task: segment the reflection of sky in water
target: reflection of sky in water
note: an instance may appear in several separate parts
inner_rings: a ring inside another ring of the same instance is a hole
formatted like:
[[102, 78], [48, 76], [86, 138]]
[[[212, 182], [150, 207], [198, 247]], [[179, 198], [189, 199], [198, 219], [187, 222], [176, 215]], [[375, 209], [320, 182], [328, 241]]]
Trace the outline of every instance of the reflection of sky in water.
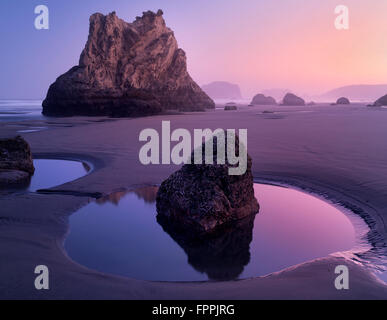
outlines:
[[31, 133], [40, 131], [45, 130], [48, 128], [46, 127], [39, 127], [29, 126], [28, 128], [30, 129], [19, 130], [16, 132], [21, 133]]
[[42, 100], [0, 100], [0, 121], [15, 121], [29, 119], [42, 119], [44, 118], [41, 113], [42, 111]]
[[37, 159], [39, 160], [34, 160], [35, 172], [32, 177], [31, 182], [28, 188], [29, 191], [35, 191], [41, 189], [45, 189], [60, 185], [74, 180], [79, 178], [87, 174], [88, 170], [82, 162], [62, 160], [41, 160]]
[[[264, 275], [297, 264], [332, 253], [353, 248], [358, 243], [353, 225], [347, 216], [333, 206], [317, 198], [295, 190], [267, 185], [256, 185], [255, 190], [261, 209], [255, 219], [250, 248], [250, 261], [246, 257], [251, 234], [248, 224], [240, 227], [236, 238], [232, 233], [210, 242], [207, 246], [195, 247], [179, 241], [180, 245], [172, 239], [172, 235], [166, 233], [156, 220], [155, 197], [158, 188], [136, 190], [136, 193], [118, 193], [108, 198], [94, 202], [82, 208], [70, 217], [70, 231], [65, 243], [65, 248], [72, 259], [90, 268], [104, 272], [142, 279], [180, 281], [209, 279], [206, 273], [211, 273], [215, 263], [219, 258], [219, 267], [223, 272], [227, 267], [227, 263], [233, 264], [233, 271], [240, 258], [240, 278], [244, 278]], [[243, 240], [244, 236], [248, 239], [247, 248]], [[214, 252], [213, 257], [209, 256], [210, 250]]]

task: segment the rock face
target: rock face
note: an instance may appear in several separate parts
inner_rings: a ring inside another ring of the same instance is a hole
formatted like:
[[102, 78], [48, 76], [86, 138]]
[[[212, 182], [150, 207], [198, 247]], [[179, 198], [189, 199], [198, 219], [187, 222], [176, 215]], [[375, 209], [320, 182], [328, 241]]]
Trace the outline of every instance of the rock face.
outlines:
[[291, 93], [287, 93], [283, 99], [283, 105], [288, 106], [303, 106], [305, 105], [305, 101], [301, 98]]
[[387, 95], [386, 95], [382, 97], [377, 100], [374, 104], [374, 106], [387, 106]]
[[0, 139], [0, 187], [5, 187], [23, 185], [28, 183], [35, 170], [32, 159], [32, 155], [28, 143], [21, 137], [19, 136], [15, 138]]
[[96, 115], [119, 116], [136, 116], [156, 114], [166, 109], [177, 109], [183, 111], [199, 111], [215, 107], [214, 103], [191, 78], [187, 71], [186, 56], [184, 51], [178, 47], [173, 31], [167, 27], [162, 16], [163, 12], [159, 10], [156, 14], [150, 11], [143, 13], [143, 17], [137, 17], [133, 23], [128, 23], [118, 18], [114, 12], [105, 16], [99, 13], [93, 14], [90, 18], [90, 26], [88, 40], [79, 60], [79, 65], [72, 68], [66, 73], [60, 76], [50, 87], [43, 103], [43, 114], [49, 116]]
[[[230, 164], [226, 158], [226, 164], [216, 164], [216, 157], [217, 151], [216, 139], [214, 139], [214, 165], [204, 165], [186, 164], [162, 183], [158, 191], [156, 203], [159, 221], [165, 220], [171, 227], [182, 233], [186, 236], [189, 232], [196, 236], [213, 232], [225, 224], [234, 222], [247, 216], [256, 214], [259, 210], [259, 206], [257, 201], [254, 196], [253, 179], [251, 169], [252, 161], [249, 155], [247, 161], [247, 171], [242, 175], [236, 176], [229, 175], [229, 170]], [[236, 152], [239, 153], [239, 140], [236, 136]], [[204, 143], [202, 148], [203, 160], [204, 158]], [[193, 153], [191, 162], [193, 163]]]
[[274, 98], [270, 97], [271, 96], [266, 97], [265, 95], [261, 94], [257, 94], [253, 99], [251, 103], [251, 105], [275, 105], [277, 104]]
[[336, 104], [341, 105], [349, 105], [350, 103], [349, 99], [344, 97], [342, 97], [338, 99], [336, 103]]
[[222, 81], [217, 81], [206, 85], [203, 85], [202, 88], [212, 99], [233, 99], [237, 100], [242, 98], [240, 87], [236, 84], [234, 84]]

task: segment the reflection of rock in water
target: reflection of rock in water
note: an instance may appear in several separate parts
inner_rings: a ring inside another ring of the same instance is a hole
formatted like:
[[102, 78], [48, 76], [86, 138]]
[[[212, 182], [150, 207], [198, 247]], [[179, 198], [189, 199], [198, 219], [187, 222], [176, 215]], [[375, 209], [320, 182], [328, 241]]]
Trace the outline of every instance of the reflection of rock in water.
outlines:
[[241, 220], [226, 225], [215, 233], [198, 235], [198, 234], [190, 232], [186, 229], [182, 229], [181, 226], [174, 225], [162, 215], [158, 215], [157, 220], [166, 232], [183, 248], [187, 255], [189, 264], [200, 272], [207, 274], [210, 280], [230, 280], [237, 279], [239, 275], [243, 272], [244, 266], [248, 264], [250, 260], [250, 244], [252, 240], [255, 215], [251, 215]]
[[136, 196], [140, 199], [144, 200], [145, 203], [149, 203], [150, 204], [155, 203], [157, 194], [158, 188], [157, 186], [151, 186], [147, 187], [144, 187], [136, 189], [132, 191], [121, 191], [115, 192], [103, 197], [96, 200], [97, 204], [104, 204], [108, 202], [112, 203], [113, 204], [118, 205], [119, 203], [127, 194], [132, 193], [136, 194]]
[[138, 198], [142, 199], [147, 203], [155, 203], [156, 201], [156, 199], [158, 188], [157, 186], [151, 186], [147, 187], [139, 188], [133, 191], [138, 197]]
[[121, 200], [128, 192], [126, 191], [118, 191], [120, 192], [115, 192], [101, 198], [97, 199], [96, 198], [96, 203], [100, 204], [104, 204], [109, 202], [115, 205], [118, 205]]

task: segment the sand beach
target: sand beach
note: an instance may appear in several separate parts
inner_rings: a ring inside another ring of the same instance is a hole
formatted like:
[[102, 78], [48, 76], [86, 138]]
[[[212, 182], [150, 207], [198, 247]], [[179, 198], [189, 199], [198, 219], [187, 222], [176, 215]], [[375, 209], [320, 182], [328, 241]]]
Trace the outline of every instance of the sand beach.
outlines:
[[[367, 262], [386, 263], [387, 215], [386, 207], [387, 189], [387, 146], [385, 142], [387, 109], [357, 104], [346, 106], [332, 106], [324, 103], [312, 106], [293, 107], [285, 106], [239, 106], [237, 111], [212, 110], [204, 112], [183, 113], [135, 118], [80, 117], [31, 119], [15, 122], [0, 122], [0, 137], [16, 136], [21, 127], [45, 127], [42, 131], [20, 133], [30, 145], [34, 158], [80, 160], [90, 164], [93, 170], [84, 177], [39, 193], [31, 192], [2, 192], [0, 198], [0, 260], [7, 262], [0, 264], [0, 299], [387, 299], [387, 285], [366, 266]], [[117, 191], [130, 190], [143, 186], [158, 185], [179, 167], [172, 165], [142, 165], [137, 157], [142, 144], [138, 139], [140, 131], [146, 128], [160, 129], [163, 120], [170, 120], [172, 128], [184, 128], [191, 131], [195, 128], [240, 128], [248, 130], [248, 151], [254, 161], [252, 170], [255, 181], [284, 184], [318, 195], [347, 208], [362, 218], [368, 226], [367, 240], [373, 248], [359, 256], [353, 257], [349, 252], [322, 257], [266, 276], [235, 281], [189, 283], [155, 282], [124, 278], [91, 270], [72, 261], [64, 251], [63, 243], [69, 230], [68, 218], [74, 212], [97, 198]], [[37, 291], [33, 286], [35, 266], [42, 264], [50, 268], [51, 290]], [[350, 273], [350, 290], [337, 290], [333, 284], [335, 277], [334, 270], [337, 265], [347, 265]]]

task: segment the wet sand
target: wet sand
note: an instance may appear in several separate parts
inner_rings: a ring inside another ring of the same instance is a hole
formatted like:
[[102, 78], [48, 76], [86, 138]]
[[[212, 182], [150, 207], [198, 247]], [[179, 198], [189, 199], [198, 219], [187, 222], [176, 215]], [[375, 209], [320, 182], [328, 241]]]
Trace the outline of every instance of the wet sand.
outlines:
[[[140, 281], [103, 274], [85, 268], [73, 262], [67, 257], [62, 245], [68, 229], [67, 218], [78, 208], [92, 201], [91, 195], [106, 195], [118, 190], [129, 190], [139, 186], [158, 184], [178, 167], [172, 165], [142, 166], [138, 159], [138, 151], [142, 145], [137, 138], [143, 128], [155, 128], [161, 132], [161, 120], [170, 120], [172, 129], [181, 128], [192, 130], [196, 128], [248, 128], [248, 151], [253, 159], [253, 173], [256, 181], [270, 181], [288, 184], [322, 195], [351, 209], [364, 218], [371, 230], [367, 237], [374, 246], [373, 254], [386, 254], [387, 226], [387, 145], [385, 141], [387, 134], [387, 109], [366, 107], [362, 105], [340, 106], [317, 105], [312, 107], [242, 107], [237, 111], [216, 110], [203, 113], [157, 116], [136, 119], [70, 118], [25, 121], [23, 124], [33, 127], [48, 127], [43, 131], [22, 134], [30, 144], [35, 157], [44, 158], [83, 159], [94, 165], [94, 171], [85, 177], [52, 189], [60, 194], [8, 194], [0, 196], [0, 275], [0, 299], [24, 298], [33, 299], [271, 299], [360, 299], [387, 299], [387, 286], [362, 265], [346, 258], [331, 256], [308, 262], [265, 277], [230, 282], [204, 283], [165, 283]], [[49, 291], [37, 291], [34, 287], [34, 267], [42, 264], [47, 265], [50, 271], [51, 287]], [[342, 263], [350, 268], [350, 289], [338, 291], [334, 286], [334, 268]], [[18, 128], [8, 123], [0, 123], [0, 137], [14, 135]]]

